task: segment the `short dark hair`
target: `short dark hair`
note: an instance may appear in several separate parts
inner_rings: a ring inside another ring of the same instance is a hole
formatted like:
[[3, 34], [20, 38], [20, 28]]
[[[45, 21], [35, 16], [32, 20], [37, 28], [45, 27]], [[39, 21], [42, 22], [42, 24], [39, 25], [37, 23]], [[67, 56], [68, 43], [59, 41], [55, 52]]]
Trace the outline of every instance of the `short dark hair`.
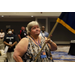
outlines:
[[7, 33], [9, 29], [10, 29], [12, 28], [7, 28], [6, 31]]

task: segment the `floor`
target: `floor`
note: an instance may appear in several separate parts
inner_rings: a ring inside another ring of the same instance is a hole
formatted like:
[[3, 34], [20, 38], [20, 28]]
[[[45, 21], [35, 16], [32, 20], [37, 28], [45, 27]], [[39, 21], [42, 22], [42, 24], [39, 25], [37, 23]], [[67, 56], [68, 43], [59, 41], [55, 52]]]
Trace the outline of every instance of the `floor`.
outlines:
[[[58, 44], [57, 49], [58, 50], [50, 52], [52, 53], [52, 55], [54, 62], [75, 62], [75, 56], [69, 55], [68, 54], [70, 46], [68, 45], [59, 45]], [[6, 56], [7, 55], [2, 55], [4, 56], [0, 56], [0, 62], [3, 62], [7, 60], [5, 60]]]
[[68, 55], [68, 54], [70, 47], [69, 45], [65, 46], [61, 45], [60, 47], [60, 44], [57, 48], [57, 51], [53, 51], [51, 52], [53, 57], [54, 62], [75, 62], [75, 56], [71, 55]]

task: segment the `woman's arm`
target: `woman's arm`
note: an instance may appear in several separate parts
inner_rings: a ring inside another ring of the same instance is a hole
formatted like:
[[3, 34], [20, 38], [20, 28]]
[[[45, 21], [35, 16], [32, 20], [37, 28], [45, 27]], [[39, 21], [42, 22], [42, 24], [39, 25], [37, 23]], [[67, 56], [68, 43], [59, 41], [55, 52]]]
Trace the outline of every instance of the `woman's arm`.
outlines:
[[48, 45], [51, 51], [53, 51], [57, 50], [57, 46], [56, 43], [55, 43], [50, 39], [45, 38], [46, 42]]
[[49, 48], [51, 45], [51, 51], [53, 51], [57, 50], [57, 46], [56, 43], [55, 43], [52, 41], [49, 42], [51, 43], [48, 43]]
[[16, 62], [23, 62], [22, 58], [21, 58], [27, 50], [28, 46], [28, 39], [26, 38], [25, 38], [21, 39], [21, 40], [16, 46], [14, 51], [13, 58], [14, 58]]

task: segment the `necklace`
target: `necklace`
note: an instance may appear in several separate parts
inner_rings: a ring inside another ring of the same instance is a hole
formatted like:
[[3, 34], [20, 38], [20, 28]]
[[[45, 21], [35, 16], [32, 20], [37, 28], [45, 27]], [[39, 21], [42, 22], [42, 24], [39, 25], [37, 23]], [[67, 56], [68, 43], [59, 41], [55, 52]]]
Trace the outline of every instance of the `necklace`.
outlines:
[[37, 45], [41, 48], [41, 46], [38, 38], [38, 43], [31, 37]]

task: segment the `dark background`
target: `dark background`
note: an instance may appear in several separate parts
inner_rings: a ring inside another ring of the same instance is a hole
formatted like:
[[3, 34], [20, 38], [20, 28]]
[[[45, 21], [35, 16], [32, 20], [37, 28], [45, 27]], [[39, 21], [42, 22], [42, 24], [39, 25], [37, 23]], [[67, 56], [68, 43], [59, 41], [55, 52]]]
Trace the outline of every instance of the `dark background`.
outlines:
[[[10, 27], [15, 30], [15, 32], [18, 36], [19, 31], [21, 28], [21, 26], [25, 26], [26, 27], [29, 22], [35, 20], [35, 16], [34, 18], [0, 18], [0, 29], [1, 29], [5, 30], [3, 31], [6, 32], [6, 28], [9, 27]], [[75, 39], [75, 35], [63, 26], [60, 24], [58, 24], [55, 30], [52, 35], [52, 40], [55, 41], [70, 41]], [[57, 17], [48, 17], [48, 33], [50, 33], [50, 31], [51, 31], [53, 27], [56, 22]], [[46, 17], [42, 18], [42, 16], [40, 20], [40, 18], [37, 18], [38, 23], [39, 21], [40, 27], [43, 25], [46, 27]], [[17, 38], [18, 38], [18, 37], [17, 36]]]

